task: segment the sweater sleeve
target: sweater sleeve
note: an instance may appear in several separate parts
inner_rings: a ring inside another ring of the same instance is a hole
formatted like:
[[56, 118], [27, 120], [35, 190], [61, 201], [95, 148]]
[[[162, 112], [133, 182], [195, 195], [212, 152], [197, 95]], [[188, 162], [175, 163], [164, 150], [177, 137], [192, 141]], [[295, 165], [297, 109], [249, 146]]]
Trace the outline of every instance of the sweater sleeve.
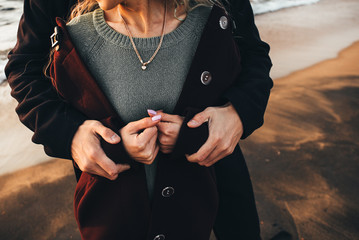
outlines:
[[[10, 86], [12, 90], [11, 95], [19, 102], [16, 111], [20, 120], [27, 127], [34, 132], [32, 139], [33, 142], [44, 146], [45, 151], [49, 156], [62, 158], [71, 159], [71, 145], [72, 139], [79, 126], [86, 120], [86, 117], [74, 109], [60, 98], [52, 86], [50, 81], [43, 75], [43, 68], [48, 60], [48, 55], [50, 47], [49, 37], [53, 31], [54, 19], [53, 12], [47, 7], [52, 3], [54, 10], [56, 4], [61, 4], [66, 6], [67, 1], [56, 1], [34, 0], [24, 0], [24, 11], [19, 24], [16, 46], [10, 52], [8, 56], [9, 60], [5, 68], [5, 72]], [[67, 14], [65, 7], [62, 6], [63, 15]]]
[[243, 131], [242, 139], [246, 138], [255, 130], [263, 124], [263, 119], [269, 96], [273, 83], [269, 75], [272, 64], [269, 55], [269, 45], [261, 40], [255, 23], [252, 9], [249, 0], [229, 0], [231, 14], [234, 19], [236, 27], [234, 34], [235, 39], [241, 54], [242, 70], [239, 77], [234, 86], [224, 93], [223, 98], [231, 102], [236, 110], [243, 124]]

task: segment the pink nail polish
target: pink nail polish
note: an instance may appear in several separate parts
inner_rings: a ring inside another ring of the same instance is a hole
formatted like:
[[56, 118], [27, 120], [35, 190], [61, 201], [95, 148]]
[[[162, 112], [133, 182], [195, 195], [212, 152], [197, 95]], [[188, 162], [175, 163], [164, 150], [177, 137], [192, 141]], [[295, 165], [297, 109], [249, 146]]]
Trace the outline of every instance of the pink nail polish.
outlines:
[[157, 113], [157, 112], [151, 109], [147, 109], [147, 112], [152, 115], [156, 115]]
[[162, 116], [161, 115], [157, 115], [153, 117], [152, 116], [152, 121], [156, 121], [160, 119], [161, 119]]

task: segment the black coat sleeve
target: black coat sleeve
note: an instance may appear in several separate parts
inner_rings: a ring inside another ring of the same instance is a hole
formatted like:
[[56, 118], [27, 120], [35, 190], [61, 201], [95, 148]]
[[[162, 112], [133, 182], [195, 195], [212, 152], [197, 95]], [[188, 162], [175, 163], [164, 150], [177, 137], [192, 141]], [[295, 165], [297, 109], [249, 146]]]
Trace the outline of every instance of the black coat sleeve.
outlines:
[[234, 87], [225, 92], [223, 98], [231, 102], [242, 120], [244, 131], [241, 139], [246, 138], [255, 130], [263, 124], [263, 119], [269, 96], [273, 83], [269, 75], [272, 64], [269, 55], [269, 45], [261, 40], [254, 19], [253, 12], [249, 0], [228, 0], [230, 13], [235, 22], [235, 27], [234, 36], [241, 55], [242, 69], [239, 78]]
[[9, 60], [5, 68], [5, 72], [10, 86], [12, 90], [11, 95], [19, 102], [16, 111], [20, 120], [27, 127], [34, 132], [32, 142], [44, 145], [45, 152], [50, 156], [71, 159], [71, 144], [73, 136], [79, 127], [86, 119], [83, 115], [74, 109], [60, 98], [52, 86], [50, 80], [45, 77], [43, 73], [43, 69], [48, 60], [48, 56], [50, 48], [50, 42], [49, 38], [55, 25], [55, 16], [65, 17], [69, 10], [71, 3], [66, 0], [61, 1], [57, 0], [48, 1], [46, 0], [24, 0], [24, 11], [19, 24], [16, 47], [7, 55]]

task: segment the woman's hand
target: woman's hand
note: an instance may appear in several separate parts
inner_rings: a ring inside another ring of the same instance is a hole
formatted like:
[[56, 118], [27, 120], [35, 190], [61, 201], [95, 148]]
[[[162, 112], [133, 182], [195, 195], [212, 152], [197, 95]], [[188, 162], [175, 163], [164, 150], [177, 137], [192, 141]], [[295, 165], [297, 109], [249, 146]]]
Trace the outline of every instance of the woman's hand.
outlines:
[[[156, 115], [151, 118], [149, 117], [144, 118], [137, 121], [131, 122], [121, 129], [120, 132], [124, 146], [129, 155], [137, 161], [146, 164], [151, 164], [154, 160], [158, 153], [159, 149], [157, 142], [157, 129], [156, 125], [161, 121], [161, 115]], [[144, 130], [141, 132], [139, 131]]]
[[232, 104], [230, 103], [220, 107], [209, 107], [197, 114], [187, 123], [188, 127], [194, 128], [200, 126], [203, 122], [208, 121], [209, 131], [209, 137], [203, 146], [195, 153], [191, 155], [186, 155], [189, 162], [196, 162], [201, 165], [209, 167], [221, 159], [231, 154], [238, 143], [243, 133], [243, 127], [242, 122]]
[[162, 110], [158, 110], [157, 112], [153, 110], [148, 110], [148, 113], [151, 117], [157, 115], [155, 114], [159, 114], [163, 115], [161, 120], [157, 125], [158, 133], [159, 147], [161, 152], [166, 153], [171, 153], [174, 147], [177, 140], [181, 125], [182, 125], [184, 117], [178, 115], [174, 115], [165, 113], [162, 112]]
[[72, 156], [77, 165], [82, 171], [101, 176], [107, 178], [111, 180], [115, 180], [118, 176], [118, 174], [129, 169], [131, 167], [126, 164], [116, 164], [110, 159], [106, 155], [101, 147], [100, 138], [102, 138], [107, 142], [111, 144], [115, 144], [120, 143], [121, 139], [117, 134], [107, 127], [103, 126], [101, 122], [94, 120], [86, 120], [78, 129], [74, 136], [72, 141], [71, 150]]

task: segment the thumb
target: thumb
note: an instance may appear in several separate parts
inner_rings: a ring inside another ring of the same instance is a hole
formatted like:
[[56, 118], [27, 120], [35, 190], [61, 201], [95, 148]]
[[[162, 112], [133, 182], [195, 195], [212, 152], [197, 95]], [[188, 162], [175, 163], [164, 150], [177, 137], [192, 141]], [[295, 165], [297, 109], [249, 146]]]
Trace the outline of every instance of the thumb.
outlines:
[[113, 131], [109, 128], [108, 128], [101, 124], [97, 124], [94, 130], [95, 134], [96, 133], [100, 136], [107, 142], [111, 144], [116, 144], [120, 142], [121, 140], [120, 136]]
[[188, 127], [194, 128], [198, 127], [204, 123], [204, 122], [208, 121], [209, 117], [209, 115], [207, 111], [205, 110], [195, 115], [187, 124]]

